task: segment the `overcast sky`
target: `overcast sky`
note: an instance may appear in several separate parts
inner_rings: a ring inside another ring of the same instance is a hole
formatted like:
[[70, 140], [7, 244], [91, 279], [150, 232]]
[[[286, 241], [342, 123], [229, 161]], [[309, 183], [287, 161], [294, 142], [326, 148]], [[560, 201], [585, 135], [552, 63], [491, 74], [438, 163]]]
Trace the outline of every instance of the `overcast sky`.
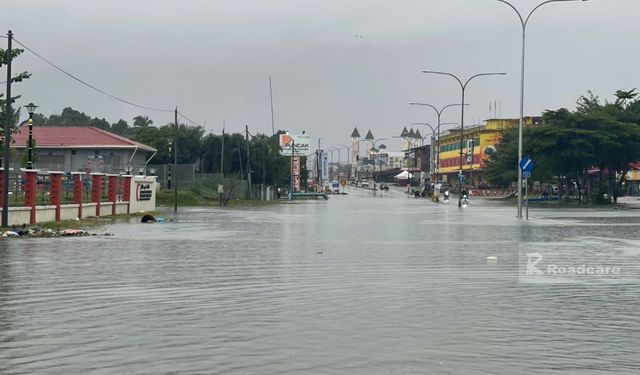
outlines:
[[[77, 76], [114, 95], [151, 107], [175, 108], [206, 126], [208, 132], [220, 133], [224, 118], [230, 131], [240, 131], [247, 123], [252, 132], [271, 133], [268, 75], [272, 75], [276, 128], [322, 137], [324, 145], [346, 144], [355, 124], [363, 136], [369, 128], [377, 139], [400, 135], [403, 126], [416, 121], [437, 122], [433, 113], [425, 108], [409, 106], [409, 101], [424, 101], [438, 106], [460, 102], [460, 87], [452, 78], [421, 74], [422, 69], [444, 70], [466, 77], [479, 72], [506, 71], [508, 76], [479, 78], [468, 85], [466, 126], [490, 117], [489, 102], [498, 101], [502, 117], [518, 117], [520, 53], [520, 25], [513, 10], [495, 0], [191, 0], [171, 1], [149, 0], [5, 0], [0, 2], [0, 29], [3, 34], [10, 28], [17, 39]], [[610, 97], [615, 90], [640, 87], [638, 36], [640, 32], [640, 0], [595, 0], [547, 5], [535, 13], [528, 28], [526, 114], [537, 115], [547, 109], [574, 108], [576, 99], [590, 89], [602, 97]], [[172, 114], [145, 111], [112, 100], [81, 85], [27, 53], [15, 61], [14, 71], [30, 70], [32, 78], [14, 87], [14, 92], [22, 93], [21, 106], [33, 100], [44, 114], [58, 113], [66, 106], [115, 122], [121, 117], [129, 121], [138, 114], [150, 116], [158, 126], [172, 121]], [[510, 0], [526, 13], [541, 0]], [[460, 114], [454, 107], [444, 115], [444, 122], [459, 122]], [[399, 140], [384, 142], [398, 150]], [[0, 67], [3, 82], [7, 71]]]

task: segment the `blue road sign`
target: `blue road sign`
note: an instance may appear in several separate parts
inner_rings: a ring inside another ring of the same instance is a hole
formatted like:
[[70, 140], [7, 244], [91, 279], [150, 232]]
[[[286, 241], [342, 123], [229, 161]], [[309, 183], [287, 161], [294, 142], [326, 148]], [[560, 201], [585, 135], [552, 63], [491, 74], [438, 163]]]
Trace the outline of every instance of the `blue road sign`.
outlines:
[[460, 174], [458, 175], [459, 181], [462, 185], [465, 181], [465, 176], [462, 174]]
[[528, 179], [529, 178], [531, 177], [531, 172], [526, 171], [524, 172], [523, 173], [523, 177]]
[[535, 164], [533, 160], [529, 156], [525, 156], [520, 160], [519, 165], [520, 167], [523, 172], [531, 172], [533, 169]]

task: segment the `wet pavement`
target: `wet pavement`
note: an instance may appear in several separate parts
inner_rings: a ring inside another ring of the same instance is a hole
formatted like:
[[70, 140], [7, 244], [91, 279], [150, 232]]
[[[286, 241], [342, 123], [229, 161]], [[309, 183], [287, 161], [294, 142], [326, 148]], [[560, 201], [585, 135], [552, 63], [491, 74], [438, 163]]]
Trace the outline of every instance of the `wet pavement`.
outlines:
[[[248, 374], [640, 374], [640, 237], [640, 210], [532, 208], [530, 222], [516, 222], [513, 203], [476, 199], [465, 209], [407, 197], [401, 190], [378, 193], [351, 187], [347, 196], [331, 196], [329, 200], [303, 201], [256, 208], [184, 208], [168, 223], [139, 224], [134, 219], [103, 228], [114, 237], [0, 239], [0, 374], [150, 374], [169, 373]], [[528, 275], [532, 253], [540, 253], [548, 264], [618, 267], [616, 275]]]

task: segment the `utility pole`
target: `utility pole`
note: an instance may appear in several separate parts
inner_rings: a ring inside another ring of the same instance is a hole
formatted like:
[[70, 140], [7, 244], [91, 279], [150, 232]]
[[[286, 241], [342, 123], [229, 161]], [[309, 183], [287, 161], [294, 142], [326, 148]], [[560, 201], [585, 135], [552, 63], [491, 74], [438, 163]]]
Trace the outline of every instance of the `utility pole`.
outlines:
[[317, 165], [316, 167], [317, 171], [317, 181], [316, 192], [321, 192], [321, 182], [322, 164], [321, 157], [322, 159], [321, 142], [321, 137], [319, 137], [318, 140], [318, 147], [316, 155], [317, 155], [317, 161], [316, 159]]
[[11, 87], [12, 79], [11, 75], [12, 57], [12, 43], [13, 35], [11, 30], [9, 30], [7, 35], [8, 39], [8, 45], [6, 53], [7, 72], [6, 93], [6, 108], [5, 112], [6, 116], [4, 127], [4, 155], [3, 159], [4, 163], [3, 183], [2, 210], [2, 214], [1, 223], [3, 227], [8, 227], [9, 183], [10, 161], [11, 126], [12, 119], [11, 102]]
[[295, 145], [295, 141], [291, 139], [291, 184], [290, 191], [289, 200], [293, 200], [293, 196], [295, 185], [295, 170], [294, 165]]
[[178, 107], [176, 107], [175, 112], [175, 116], [174, 121], [175, 121], [174, 144], [174, 158], [173, 162], [174, 166], [174, 212], [177, 212], [178, 208], [178, 173], [177, 166], [178, 156], [177, 158], [178, 152], [177, 142], [178, 138]]
[[225, 125], [226, 119], [223, 119], [223, 125], [221, 141], [221, 158], [220, 167], [221, 181], [223, 181], [224, 177], [224, 150], [225, 130]]
[[247, 172], [248, 190], [249, 196], [249, 200], [253, 199], [252, 198], [252, 186], [251, 175], [250, 154], [250, 149], [249, 136], [248, 125], [245, 126], [246, 138], [246, 145], [247, 151], [246, 149], [247, 164], [246, 168]]
[[274, 115], [273, 102], [272, 83], [271, 75], [269, 75], [269, 82], [270, 94], [271, 114], [272, 130], [272, 134], [275, 134]]

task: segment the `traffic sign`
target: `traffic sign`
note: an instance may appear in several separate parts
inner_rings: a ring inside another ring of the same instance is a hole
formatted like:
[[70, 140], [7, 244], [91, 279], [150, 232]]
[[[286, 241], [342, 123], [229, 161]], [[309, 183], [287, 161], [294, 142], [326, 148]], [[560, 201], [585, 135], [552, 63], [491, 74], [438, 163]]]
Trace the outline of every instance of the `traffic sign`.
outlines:
[[460, 174], [458, 175], [459, 181], [462, 184], [464, 184], [465, 180], [465, 176], [462, 174]]
[[519, 165], [520, 167], [523, 172], [531, 172], [533, 169], [535, 164], [533, 160], [529, 156], [525, 156], [520, 160]]
[[531, 177], [531, 172], [526, 171], [524, 172], [523, 173], [523, 177], [528, 179], [529, 178]]

